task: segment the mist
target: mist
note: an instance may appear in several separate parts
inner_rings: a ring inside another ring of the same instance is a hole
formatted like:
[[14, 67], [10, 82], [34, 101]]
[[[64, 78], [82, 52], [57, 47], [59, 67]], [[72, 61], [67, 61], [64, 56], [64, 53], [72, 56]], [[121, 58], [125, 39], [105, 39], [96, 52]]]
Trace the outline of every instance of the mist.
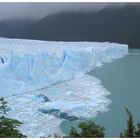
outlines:
[[22, 3], [18, 2], [16, 3], [0, 3], [0, 20], [8, 19], [19, 18], [27, 18], [36, 19], [40, 19], [47, 15], [54, 14], [65, 11], [72, 11], [77, 12], [81, 11], [85, 12], [94, 11], [99, 11], [105, 7], [106, 7], [112, 3], [51, 3], [47, 2], [45, 3], [33, 2], [25, 3], [27, 2]]

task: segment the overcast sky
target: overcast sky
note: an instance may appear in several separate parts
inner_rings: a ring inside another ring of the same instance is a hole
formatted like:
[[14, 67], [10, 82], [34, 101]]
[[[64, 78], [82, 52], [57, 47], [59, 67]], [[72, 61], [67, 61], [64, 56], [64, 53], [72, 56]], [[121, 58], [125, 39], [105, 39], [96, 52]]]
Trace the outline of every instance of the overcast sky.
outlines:
[[25, 17], [29, 17], [37, 19], [41, 18], [49, 14], [56, 13], [62, 11], [70, 10], [75, 11], [81, 11], [98, 10], [96, 11], [100, 10], [105, 7], [109, 5], [109, 3], [0, 3], [0, 20], [10, 18], [15, 18], [19, 17], [21, 18]]

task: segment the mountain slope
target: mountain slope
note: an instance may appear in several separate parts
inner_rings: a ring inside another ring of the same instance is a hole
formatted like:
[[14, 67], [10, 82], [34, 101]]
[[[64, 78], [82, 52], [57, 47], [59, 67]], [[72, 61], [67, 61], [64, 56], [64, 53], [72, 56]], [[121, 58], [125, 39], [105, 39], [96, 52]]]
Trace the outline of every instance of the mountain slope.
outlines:
[[19, 29], [23, 29], [21, 30], [17, 30], [12, 31], [7, 28], [12, 25], [9, 21], [9, 24], [5, 28], [1, 26], [1, 21], [0, 24], [0, 34], [1, 36], [12, 37], [25, 38], [32, 39], [60, 41], [106, 41], [122, 43], [128, 44], [130, 48], [140, 48], [140, 39], [139, 41], [140, 33], [140, 29], [139, 31], [140, 25], [140, 4], [135, 5], [131, 4], [121, 7], [107, 7], [103, 9], [99, 12], [92, 11], [88, 12], [64, 12], [47, 16], [42, 19], [38, 21], [34, 22], [25, 21], [25, 25], [24, 22], [20, 23], [18, 22]]

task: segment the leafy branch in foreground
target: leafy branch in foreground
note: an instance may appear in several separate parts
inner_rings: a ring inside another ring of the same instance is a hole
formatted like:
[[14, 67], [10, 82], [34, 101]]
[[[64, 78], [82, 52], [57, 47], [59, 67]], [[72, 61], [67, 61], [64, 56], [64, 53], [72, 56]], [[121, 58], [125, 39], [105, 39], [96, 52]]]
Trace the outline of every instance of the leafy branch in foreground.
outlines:
[[85, 122], [81, 122], [78, 126], [80, 128], [81, 132], [78, 132], [73, 126], [71, 129], [68, 137], [72, 137], [75, 138], [73, 137], [86, 138], [99, 138], [104, 137], [105, 134], [104, 131], [105, 130], [104, 127], [101, 126], [92, 121], [83, 121]]
[[23, 123], [19, 121], [18, 120], [5, 117], [6, 113], [7, 103], [8, 102], [3, 99], [5, 98], [0, 98], [0, 137], [3, 138], [18, 138], [27, 137], [21, 133], [17, 128]]
[[134, 124], [133, 117], [130, 111], [126, 108], [125, 109], [128, 116], [127, 125], [127, 129], [125, 130], [121, 133], [120, 132], [120, 137], [125, 138], [129, 138], [140, 137], [140, 123], [138, 122], [136, 127]]

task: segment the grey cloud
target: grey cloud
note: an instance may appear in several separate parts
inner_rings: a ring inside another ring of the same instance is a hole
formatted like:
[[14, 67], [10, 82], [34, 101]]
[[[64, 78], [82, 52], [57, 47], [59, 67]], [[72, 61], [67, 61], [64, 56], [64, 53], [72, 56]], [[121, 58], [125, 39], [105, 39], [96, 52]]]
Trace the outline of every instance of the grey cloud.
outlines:
[[103, 8], [109, 5], [111, 3], [0, 3], [0, 20], [2, 19], [13, 18], [17, 18], [28, 17], [32, 18], [39, 19], [47, 15], [59, 12], [68, 10], [77, 11], [85, 11], [94, 10], [98, 11]]

